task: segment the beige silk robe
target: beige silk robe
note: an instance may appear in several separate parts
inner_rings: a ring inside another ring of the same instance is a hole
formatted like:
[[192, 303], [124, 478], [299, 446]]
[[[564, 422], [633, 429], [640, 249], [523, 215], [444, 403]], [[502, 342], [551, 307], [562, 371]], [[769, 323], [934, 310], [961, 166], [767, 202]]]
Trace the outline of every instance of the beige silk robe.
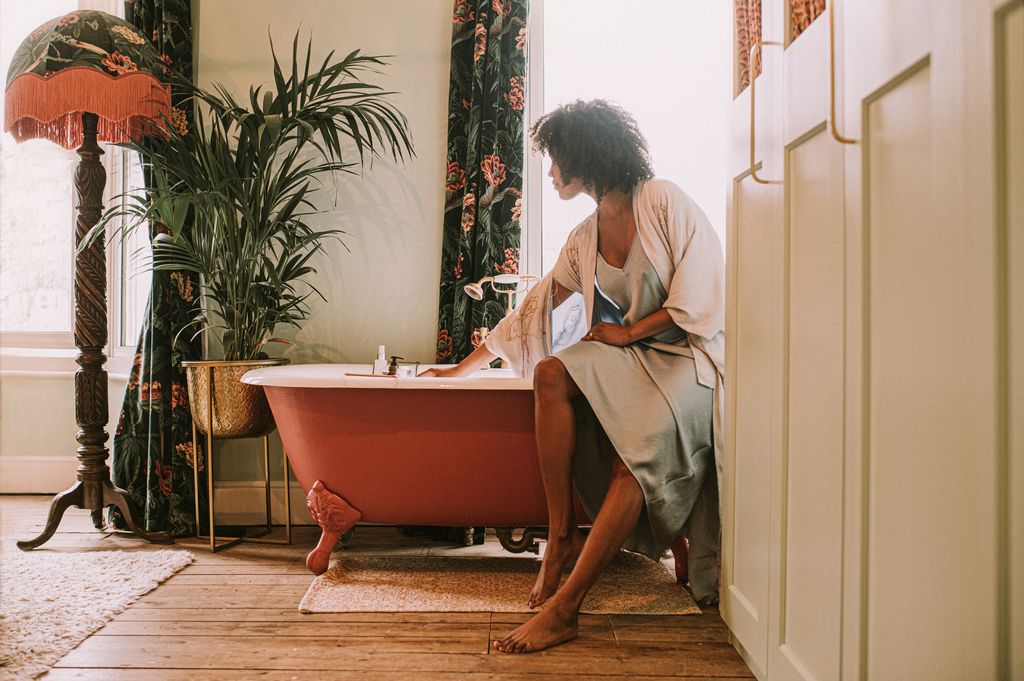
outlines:
[[[663, 305], [673, 320], [686, 334], [694, 356], [698, 383], [714, 390], [713, 425], [716, 465], [719, 483], [724, 479], [724, 357], [725, 291], [723, 250], [719, 238], [700, 207], [676, 185], [667, 180], [651, 179], [638, 184], [633, 193], [633, 207], [640, 243], [668, 295]], [[551, 354], [551, 297], [554, 282], [583, 296], [586, 320], [593, 319], [598, 236], [596, 211], [571, 232], [552, 270], [525, 297], [515, 310], [498, 324], [485, 342], [491, 352], [509, 361], [518, 375], [529, 377], [540, 360]]]

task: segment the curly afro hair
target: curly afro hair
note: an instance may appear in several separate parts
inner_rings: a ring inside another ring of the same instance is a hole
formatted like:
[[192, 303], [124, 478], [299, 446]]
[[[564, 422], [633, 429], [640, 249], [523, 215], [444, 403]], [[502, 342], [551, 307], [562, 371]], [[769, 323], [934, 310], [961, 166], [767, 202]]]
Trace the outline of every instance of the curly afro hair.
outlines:
[[535, 150], [548, 154], [561, 170], [564, 183], [579, 178], [587, 189], [595, 193], [598, 200], [610, 190], [618, 189], [628, 193], [638, 181], [650, 178], [653, 174], [647, 143], [632, 115], [616, 105], [601, 99], [588, 101], [576, 100], [544, 115], [530, 129]]

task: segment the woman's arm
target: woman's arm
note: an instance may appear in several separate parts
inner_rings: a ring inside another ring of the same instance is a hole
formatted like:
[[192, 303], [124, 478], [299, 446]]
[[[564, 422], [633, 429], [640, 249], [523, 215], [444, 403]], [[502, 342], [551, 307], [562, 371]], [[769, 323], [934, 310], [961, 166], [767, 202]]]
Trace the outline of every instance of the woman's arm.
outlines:
[[563, 286], [556, 281], [552, 281], [552, 293], [551, 293], [552, 309], [556, 309], [562, 305], [568, 298], [574, 294], [574, 291]]
[[667, 309], [663, 308], [629, 326], [624, 326], [602, 322], [591, 328], [589, 332], [581, 338], [585, 341], [598, 341], [617, 346], [625, 346], [642, 339], [656, 335], [673, 327], [675, 323]]
[[[489, 351], [483, 343], [459, 364], [449, 367], [428, 369], [418, 375], [424, 377], [465, 377], [480, 369], [484, 368], [497, 358], [495, 354]], [[556, 282], [552, 282], [551, 301], [552, 309], [557, 308], [575, 292]]]
[[450, 378], [467, 376], [488, 365], [498, 357], [491, 352], [482, 344], [458, 364], [449, 367], [428, 369], [420, 373], [419, 377], [445, 377]]

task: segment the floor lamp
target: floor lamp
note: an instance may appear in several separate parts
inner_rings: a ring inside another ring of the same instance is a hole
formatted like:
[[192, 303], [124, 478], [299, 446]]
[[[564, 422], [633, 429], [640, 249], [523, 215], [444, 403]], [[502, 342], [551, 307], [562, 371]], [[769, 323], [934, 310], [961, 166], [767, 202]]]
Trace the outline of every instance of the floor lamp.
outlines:
[[[99, 11], [76, 11], [44, 23], [24, 40], [12, 58], [6, 86], [4, 128], [19, 142], [31, 139], [47, 139], [69, 150], [76, 146], [80, 158], [74, 174], [78, 200], [75, 229], [76, 247], [100, 220], [106, 175], [98, 142], [123, 142], [161, 131], [171, 112], [169, 87], [162, 82], [165, 65], [147, 39], [131, 24]], [[107, 322], [105, 241], [101, 236], [86, 249], [76, 250], [74, 285], [74, 336], [76, 348], [75, 403], [79, 463], [76, 483], [53, 498], [44, 531], [34, 539], [16, 542], [23, 551], [43, 545], [54, 533], [66, 510], [72, 506], [91, 510], [94, 524], [100, 525], [102, 510], [110, 504], [120, 509], [130, 529], [141, 538], [157, 543], [172, 543], [169, 533], [151, 533], [138, 526], [128, 507], [126, 493], [113, 485], [107, 463], [108, 417], [106, 358]]]

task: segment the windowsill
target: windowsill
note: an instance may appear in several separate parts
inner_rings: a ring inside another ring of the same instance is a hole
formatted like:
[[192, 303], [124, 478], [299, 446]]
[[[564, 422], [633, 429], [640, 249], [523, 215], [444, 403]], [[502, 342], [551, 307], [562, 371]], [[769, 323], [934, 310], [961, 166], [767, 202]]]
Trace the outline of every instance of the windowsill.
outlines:
[[0, 373], [5, 375], [26, 373], [60, 375], [74, 372], [78, 367], [74, 360], [77, 351], [73, 349], [31, 348], [19, 348], [8, 347], [0, 349]]
[[[0, 351], [0, 375], [14, 376], [19, 375], [33, 375], [42, 378], [73, 375], [79, 367], [75, 360], [77, 349], [62, 348], [58, 349], [46, 348], [2, 347]], [[115, 351], [112, 357], [109, 357], [104, 367], [108, 374], [108, 379], [126, 381], [133, 361], [133, 353], [127, 349], [123, 352]]]

